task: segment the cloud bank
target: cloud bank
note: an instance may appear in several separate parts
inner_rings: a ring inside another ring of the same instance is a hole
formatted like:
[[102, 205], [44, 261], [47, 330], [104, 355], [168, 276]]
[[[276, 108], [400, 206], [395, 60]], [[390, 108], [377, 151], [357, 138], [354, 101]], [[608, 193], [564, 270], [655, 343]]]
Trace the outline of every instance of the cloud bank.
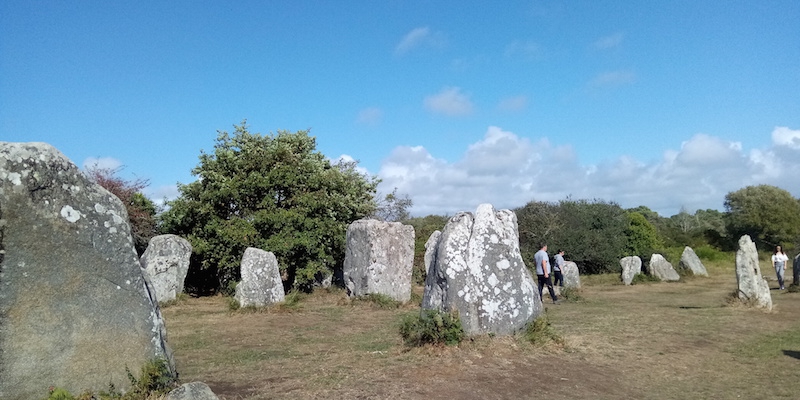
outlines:
[[422, 147], [396, 147], [383, 162], [378, 175], [383, 180], [378, 190], [388, 193], [396, 187], [400, 193], [409, 195], [413, 201], [412, 215], [451, 214], [461, 211], [473, 211], [478, 204], [488, 202], [499, 208], [517, 208], [531, 201], [558, 201], [570, 197], [574, 199], [598, 199], [616, 202], [626, 208], [644, 205], [666, 216], [674, 215], [684, 208], [691, 211], [708, 208], [722, 210], [725, 194], [749, 185], [770, 184], [787, 190], [797, 197], [800, 192], [800, 184], [793, 175], [800, 167], [800, 130], [792, 130], [786, 127], [776, 127], [772, 134], [773, 142], [769, 147], [747, 151], [739, 143], [726, 141], [716, 136], [700, 133], [679, 144], [677, 148], [664, 151], [655, 161], [645, 162], [626, 156], [592, 165], [582, 165], [571, 145], [556, 145], [545, 139], [533, 141], [491, 125], [481, 140], [469, 146], [458, 161], [450, 162], [437, 158]]

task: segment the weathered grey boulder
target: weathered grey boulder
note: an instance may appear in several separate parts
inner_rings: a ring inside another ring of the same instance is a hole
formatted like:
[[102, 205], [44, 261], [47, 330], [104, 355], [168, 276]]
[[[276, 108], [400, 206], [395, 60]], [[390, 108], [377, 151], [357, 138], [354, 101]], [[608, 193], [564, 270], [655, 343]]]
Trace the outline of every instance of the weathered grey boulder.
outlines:
[[422, 309], [435, 309], [446, 312], [457, 311], [466, 335], [487, 334], [508, 334], [518, 331], [543, 312], [543, 307], [534, 281], [520, 254], [516, 214], [509, 210], [495, 210], [491, 204], [481, 204], [475, 213], [461, 212], [451, 218], [441, 234], [437, 243], [435, 260], [427, 275]]
[[562, 272], [564, 280], [563, 286], [566, 288], [579, 288], [581, 287], [579, 271], [578, 267], [576, 263], [571, 261], [566, 261], [562, 269]]
[[692, 272], [692, 274], [700, 276], [709, 276], [706, 269], [692, 248], [688, 246], [686, 246], [682, 254], [679, 264], [680, 267], [684, 269]]
[[220, 400], [218, 398], [209, 387], [209, 386], [202, 382], [193, 382], [184, 384], [168, 393], [167, 400]]
[[166, 331], [155, 296], [142, 270], [133, 244], [126, 209], [117, 197], [87, 179], [74, 164], [56, 149], [46, 143], [16, 143], [0, 142], [0, 399], [33, 399], [46, 397], [46, 387], [53, 385], [77, 393], [87, 390], [105, 390], [112, 384], [123, 390], [131, 386], [125, 370], [139, 371], [142, 365], [158, 356], [168, 359], [174, 371], [170, 353], [165, 342]]
[[680, 280], [680, 275], [676, 272], [671, 263], [666, 260], [661, 254], [652, 254], [649, 264], [649, 274], [656, 277], [663, 281], [676, 281]]
[[793, 280], [792, 284], [793, 286], [800, 285], [800, 253], [799, 253], [794, 257], [793, 266]]
[[772, 309], [772, 302], [768, 284], [761, 274], [757, 251], [754, 243], [748, 235], [744, 235], [739, 240], [739, 248], [736, 254], [736, 274], [738, 289], [738, 297], [743, 301], [758, 308]]
[[177, 295], [184, 291], [184, 282], [188, 272], [192, 249], [188, 241], [176, 235], [157, 235], [150, 239], [147, 248], [140, 258], [140, 262], [155, 291], [156, 298], [160, 303], [176, 299]]
[[382, 294], [398, 301], [405, 302], [410, 301], [415, 235], [413, 226], [402, 224], [398, 222], [387, 222], [370, 219], [363, 219], [351, 223], [347, 230], [345, 259], [343, 269], [344, 280], [349, 296], [354, 297], [370, 294]]
[[642, 262], [640, 257], [636, 256], [623, 257], [620, 261], [621, 269], [621, 279], [625, 285], [631, 285], [633, 279], [635, 275], [642, 273]]
[[436, 253], [438, 241], [441, 235], [441, 231], [435, 230], [430, 236], [425, 245], [424, 263], [426, 274], [430, 273], [431, 269], [435, 264], [436, 257], [437, 253]]
[[284, 301], [285, 293], [276, 257], [273, 253], [259, 249], [250, 247], [245, 250], [241, 263], [241, 281], [237, 284], [234, 297], [242, 307], [252, 306], [261, 307]]

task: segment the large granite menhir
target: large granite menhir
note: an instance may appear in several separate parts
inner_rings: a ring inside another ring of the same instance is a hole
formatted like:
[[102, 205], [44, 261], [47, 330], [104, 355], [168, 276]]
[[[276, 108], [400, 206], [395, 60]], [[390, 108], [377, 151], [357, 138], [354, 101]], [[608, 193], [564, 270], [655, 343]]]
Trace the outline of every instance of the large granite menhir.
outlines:
[[175, 300], [178, 294], [182, 293], [184, 289], [184, 282], [188, 272], [192, 250], [191, 244], [187, 240], [175, 235], [167, 234], [156, 236], [150, 239], [147, 248], [140, 258], [140, 262], [155, 291], [155, 295], [158, 302], [164, 302]]
[[642, 261], [640, 257], [636, 256], [623, 257], [620, 261], [621, 269], [621, 279], [625, 285], [631, 285], [634, 277], [642, 272]]
[[274, 253], [260, 249], [250, 247], [245, 250], [241, 263], [241, 281], [237, 284], [234, 297], [242, 307], [252, 306], [257, 307], [262, 307], [281, 302], [285, 300], [285, 293], [277, 260]]
[[16, 143], [0, 142], [0, 399], [33, 399], [46, 397], [48, 386], [62, 387], [74, 393], [105, 390], [112, 384], [123, 391], [130, 386], [126, 370], [139, 371], [144, 363], [157, 357], [172, 358], [165, 341], [165, 327], [152, 288], [143, 274], [131, 236], [126, 209], [117, 197], [87, 179], [74, 164], [56, 149], [46, 143]]
[[700, 276], [708, 276], [707, 270], [691, 247], [686, 246], [682, 254], [680, 259], [679, 266], [684, 269], [692, 272], [693, 275]]
[[435, 252], [428, 248], [434, 258], [429, 267], [422, 304], [422, 309], [435, 309], [446, 312], [457, 311], [466, 335], [491, 334], [512, 334], [543, 313], [543, 307], [534, 281], [520, 254], [516, 214], [509, 210], [495, 210], [491, 204], [481, 204], [475, 213], [464, 212], [458, 213], [451, 218], [438, 238]]
[[370, 219], [363, 219], [351, 223], [348, 227], [346, 235], [346, 250], [343, 268], [343, 277], [349, 296], [356, 297], [371, 294], [381, 294], [401, 302], [410, 301], [415, 232], [413, 226], [395, 222], [387, 222]]
[[680, 276], [675, 270], [670, 262], [665, 259], [661, 254], [652, 254], [649, 264], [649, 271], [651, 275], [663, 281], [676, 281], [680, 280]]
[[738, 240], [739, 248], [736, 254], [736, 274], [738, 289], [738, 298], [744, 302], [757, 308], [764, 308], [768, 310], [772, 310], [772, 301], [768, 284], [761, 274], [757, 251], [754, 243], [751, 239], [749, 235], [744, 235]]
[[572, 261], [566, 261], [562, 269], [563, 279], [563, 286], [566, 288], [581, 288], [579, 269], [576, 263]]

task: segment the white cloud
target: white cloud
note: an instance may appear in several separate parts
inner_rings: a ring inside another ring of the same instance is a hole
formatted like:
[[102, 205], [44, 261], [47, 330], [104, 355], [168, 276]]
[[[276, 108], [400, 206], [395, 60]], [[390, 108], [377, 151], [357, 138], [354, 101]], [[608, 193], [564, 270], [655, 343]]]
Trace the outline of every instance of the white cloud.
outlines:
[[792, 130], [787, 127], [775, 127], [772, 133], [772, 139], [774, 144], [780, 146], [785, 146], [794, 149], [800, 149], [800, 130]]
[[593, 43], [593, 48], [600, 50], [605, 50], [615, 48], [619, 46], [622, 42], [624, 38], [624, 33], [618, 32], [611, 35], [603, 37], [599, 39]]
[[636, 81], [636, 75], [633, 71], [621, 70], [619, 71], [613, 71], [601, 73], [596, 76], [590, 81], [589, 85], [596, 88], [603, 87], [612, 87], [632, 83]]
[[482, 139], [470, 145], [459, 160], [450, 162], [434, 157], [424, 147], [397, 147], [384, 162], [378, 175], [383, 181], [378, 189], [388, 192], [397, 187], [399, 193], [410, 195], [414, 203], [412, 215], [445, 214], [451, 215], [460, 211], [474, 211], [478, 204], [488, 202], [499, 208], [517, 208], [531, 201], [558, 201], [570, 196], [574, 199], [598, 199], [616, 202], [626, 208], [644, 205], [666, 216], [674, 215], [683, 207], [691, 211], [698, 209], [722, 209], [725, 194], [749, 185], [768, 184], [784, 188], [796, 196], [800, 194], [800, 184], [793, 175], [800, 166], [800, 149], [788, 149], [784, 146], [744, 151], [741, 144], [706, 134], [697, 134], [680, 144], [680, 148], [665, 150], [661, 158], [650, 162], [643, 162], [630, 156], [623, 156], [594, 165], [582, 165], [570, 145], [553, 145], [548, 139], [532, 140], [497, 127], [489, 127]]
[[110, 157], [89, 157], [84, 160], [82, 164], [84, 169], [92, 168], [103, 169], [115, 170], [119, 168], [123, 165], [121, 161], [117, 159]]
[[375, 107], [369, 107], [359, 111], [356, 121], [359, 124], [364, 125], [375, 126], [379, 125], [382, 121], [384, 115], [383, 111], [379, 108]]
[[446, 40], [443, 34], [439, 32], [434, 32], [428, 27], [418, 27], [407, 33], [395, 47], [395, 55], [401, 56], [421, 46], [440, 47], [445, 44]]
[[180, 193], [176, 185], [164, 185], [154, 188], [145, 188], [145, 195], [154, 202], [161, 205], [164, 205], [166, 201], [173, 200], [178, 197]]
[[498, 111], [509, 112], [517, 112], [523, 110], [527, 107], [528, 100], [527, 96], [521, 95], [505, 98], [500, 101], [497, 107]]
[[474, 110], [474, 106], [468, 95], [462, 93], [460, 88], [456, 87], [443, 88], [439, 93], [428, 96], [424, 99], [424, 105], [426, 109], [434, 113], [452, 116], [462, 116], [471, 114]]

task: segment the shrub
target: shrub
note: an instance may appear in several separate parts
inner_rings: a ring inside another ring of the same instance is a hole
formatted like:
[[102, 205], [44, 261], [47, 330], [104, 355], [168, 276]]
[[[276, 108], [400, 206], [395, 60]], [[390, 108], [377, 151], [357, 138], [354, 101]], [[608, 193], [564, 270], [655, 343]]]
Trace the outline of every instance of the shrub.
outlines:
[[560, 299], [573, 302], [578, 302], [583, 300], [582, 291], [580, 288], [570, 287], [562, 287], [560, 290]]
[[62, 388], [52, 387], [49, 390], [49, 395], [46, 400], [144, 400], [154, 398], [165, 394], [177, 386], [177, 377], [173, 372], [167, 359], [159, 357], [147, 362], [141, 367], [139, 378], [136, 378], [130, 370], [126, 367], [128, 378], [131, 384], [131, 388], [124, 394], [117, 390], [113, 384], [110, 384], [107, 392], [102, 391], [98, 393], [85, 392], [78, 396], [73, 396], [69, 391]]
[[374, 293], [370, 293], [365, 295], [357, 297], [356, 300], [369, 303], [379, 308], [390, 309], [394, 309], [399, 308], [402, 304], [402, 302], [395, 300], [389, 296], [384, 294]]
[[457, 312], [452, 312], [448, 313], [435, 310], [422, 310], [419, 314], [409, 315], [403, 318], [400, 329], [400, 333], [405, 343], [410, 346], [421, 346], [427, 344], [440, 344], [455, 345], [461, 342], [465, 336], [461, 322]]
[[564, 339], [555, 331], [550, 322], [546, 312], [527, 324], [523, 331], [522, 335], [525, 340], [535, 345], [544, 345], [551, 342], [561, 345], [564, 343]]
[[648, 283], [661, 282], [661, 280], [655, 276], [641, 273], [639, 273], [634, 276], [631, 282], [632, 285], [639, 284], [644, 284]]

